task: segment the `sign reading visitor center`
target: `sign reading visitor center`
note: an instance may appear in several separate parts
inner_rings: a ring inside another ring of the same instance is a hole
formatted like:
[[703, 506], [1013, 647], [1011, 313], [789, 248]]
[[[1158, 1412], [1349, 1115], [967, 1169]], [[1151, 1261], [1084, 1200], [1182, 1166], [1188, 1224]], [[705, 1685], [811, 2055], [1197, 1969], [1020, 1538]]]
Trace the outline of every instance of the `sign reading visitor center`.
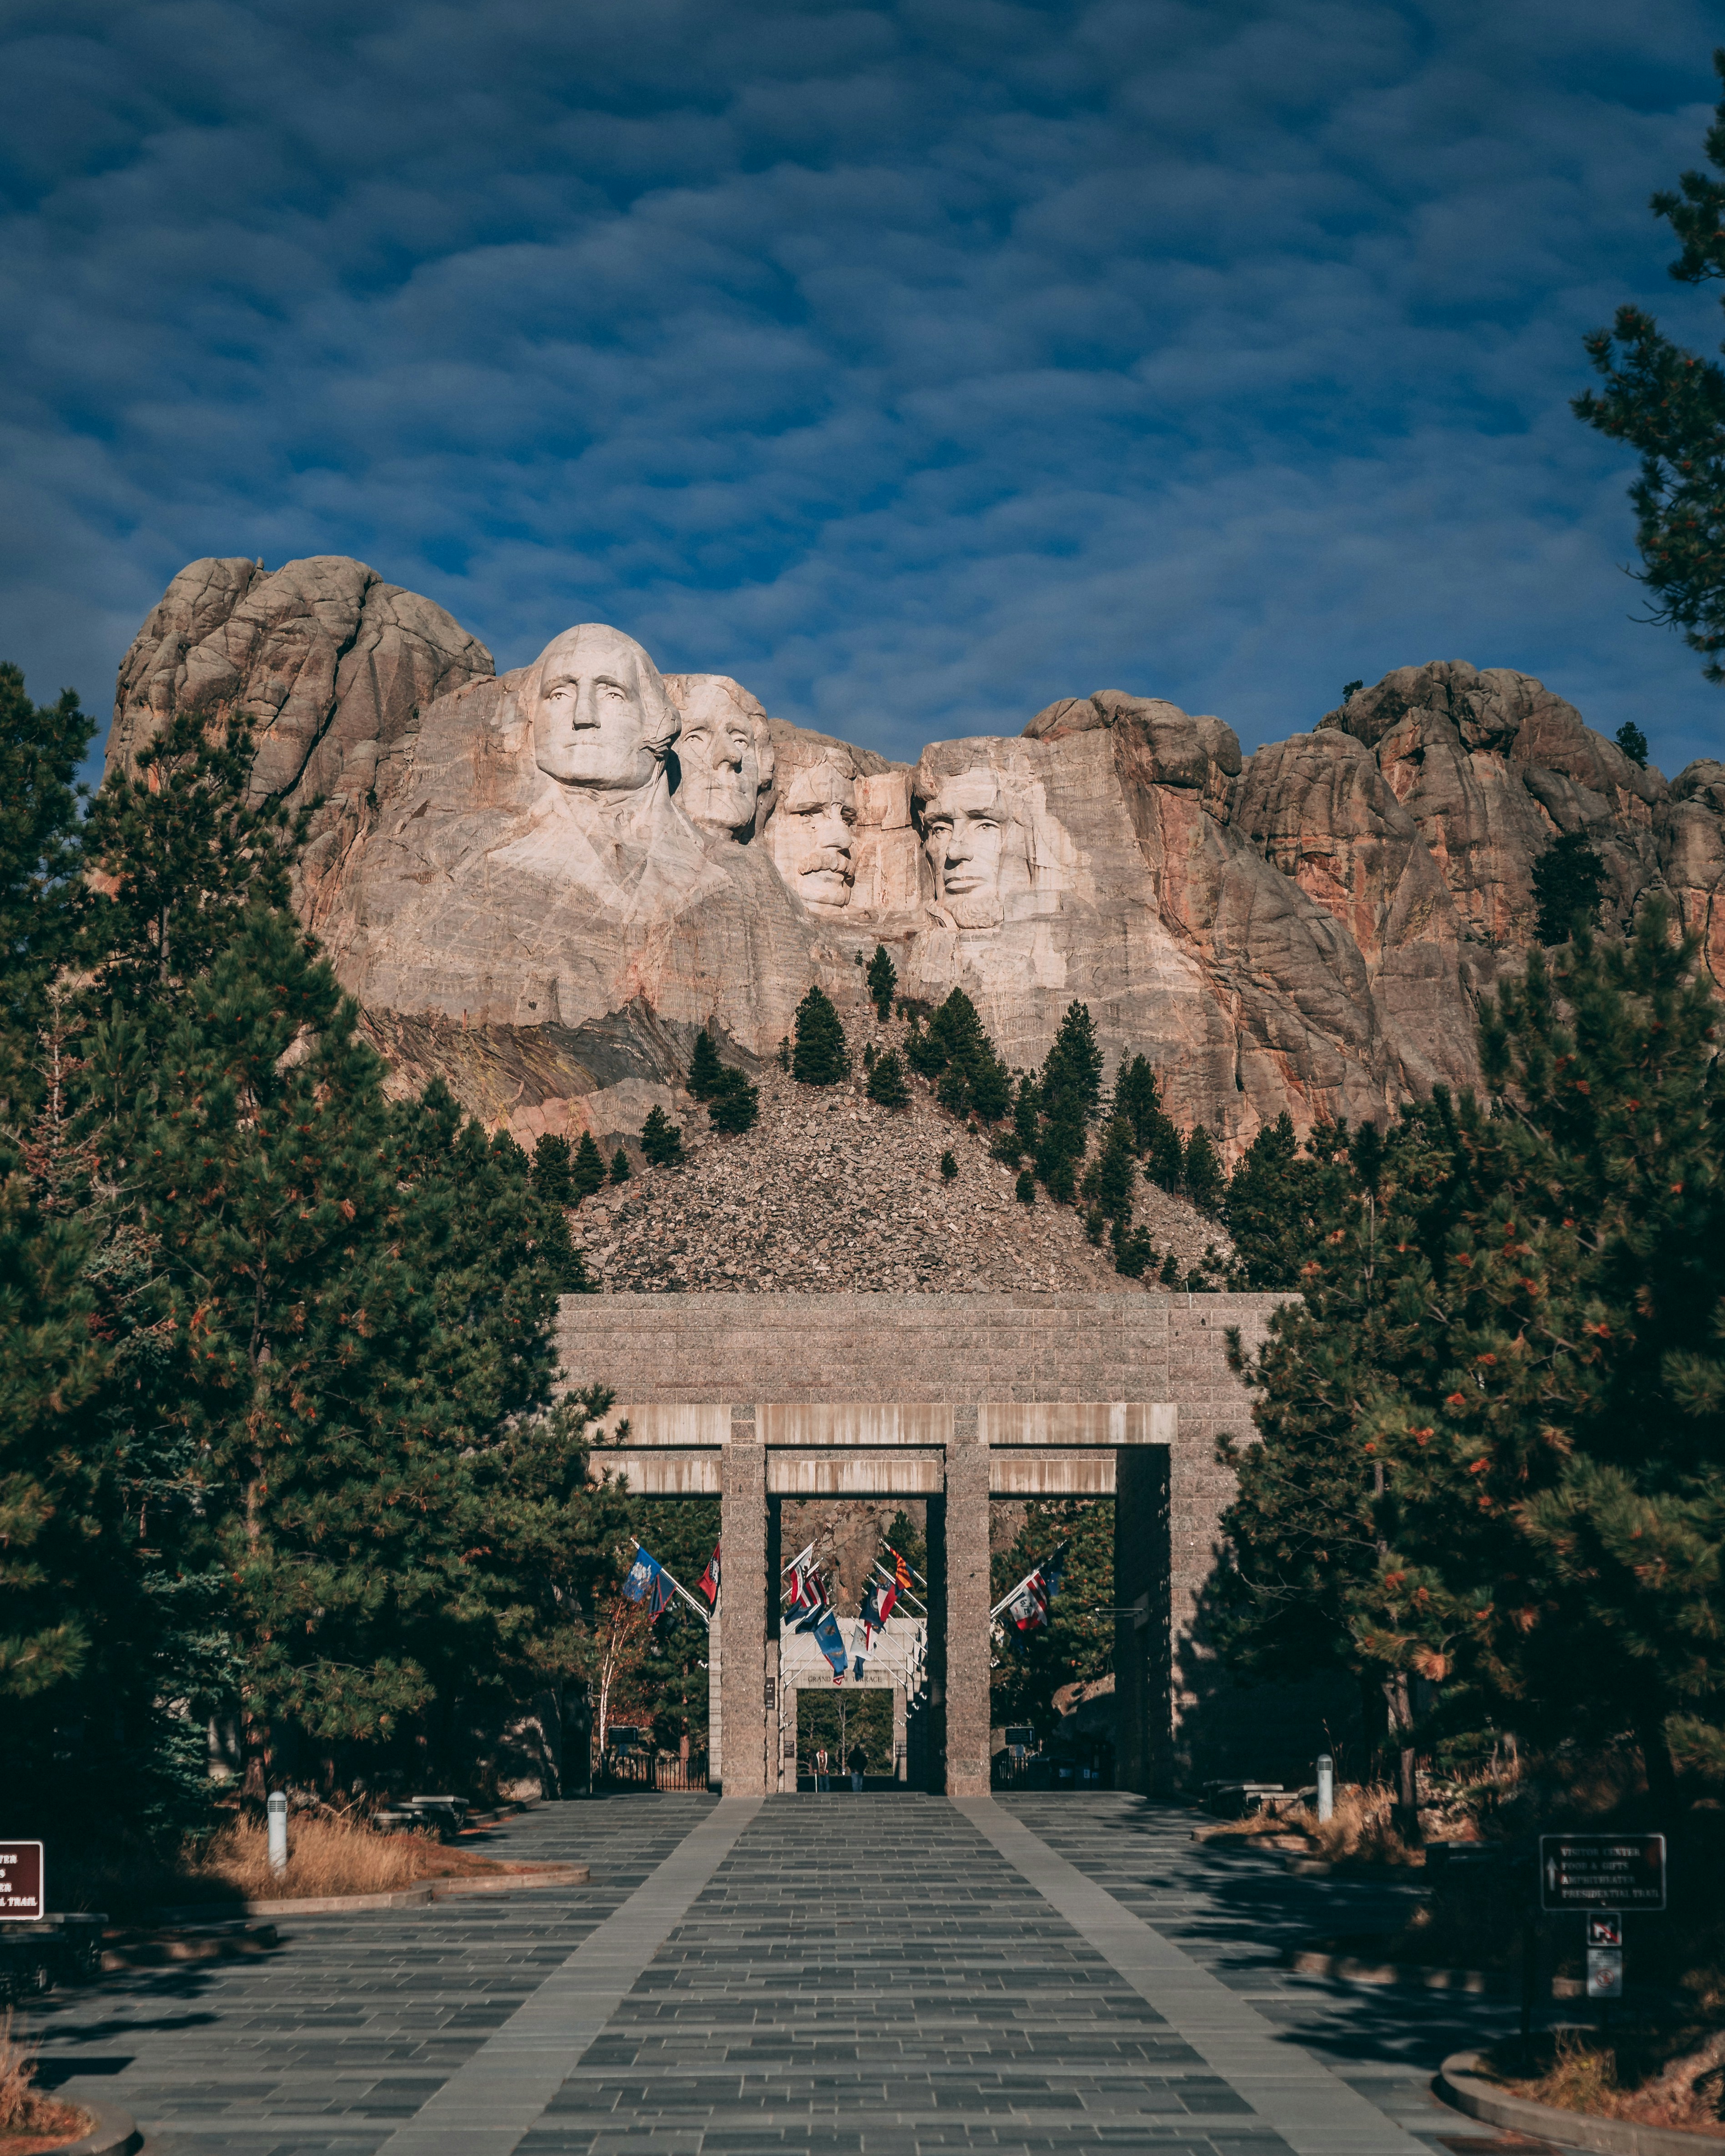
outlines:
[[37, 1840], [0, 1843], [0, 1921], [13, 1922], [40, 1919], [44, 1913], [43, 1842]]
[[1666, 1907], [1666, 1839], [1661, 1834], [1642, 1835], [1551, 1835], [1540, 1837], [1541, 1907], [1545, 1910], [1663, 1910]]

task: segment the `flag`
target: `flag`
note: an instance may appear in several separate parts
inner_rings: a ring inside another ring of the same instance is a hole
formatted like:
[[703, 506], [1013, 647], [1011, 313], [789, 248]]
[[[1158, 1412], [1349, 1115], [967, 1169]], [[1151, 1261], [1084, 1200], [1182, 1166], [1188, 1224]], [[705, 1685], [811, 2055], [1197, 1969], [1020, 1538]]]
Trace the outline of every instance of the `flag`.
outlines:
[[872, 1646], [872, 1632], [883, 1630], [897, 1599], [896, 1586], [877, 1578], [871, 1584], [860, 1614], [860, 1620], [864, 1628], [865, 1646]]
[[854, 1680], [860, 1684], [864, 1681], [865, 1667], [865, 1658], [861, 1656], [857, 1656], [855, 1660], [853, 1666]]
[[818, 1599], [810, 1611], [798, 1622], [793, 1629], [798, 1634], [817, 1632], [821, 1622], [832, 1614], [823, 1597]]
[[[643, 1546], [637, 1543], [635, 1559], [623, 1584], [623, 1592], [632, 1601], [640, 1603], [652, 1592], [655, 1598], [653, 1613], [655, 1616], [665, 1605], [658, 1599], [662, 1568]], [[668, 1600], [670, 1591], [665, 1590]]]
[[1050, 1604], [1060, 1585], [1066, 1544], [1062, 1544], [1020, 1584], [1007, 1604], [1004, 1613], [1023, 1637], [1029, 1635], [1048, 1622]]
[[650, 1619], [655, 1620], [669, 1606], [673, 1598], [674, 1590], [670, 1573], [660, 1568], [655, 1582], [650, 1611]]
[[704, 1594], [711, 1607], [716, 1608], [720, 1588], [721, 1541], [716, 1547], [698, 1583], [699, 1591]]
[[825, 1599], [818, 1573], [798, 1562], [793, 1566], [791, 1582], [788, 1593], [788, 1605], [793, 1609], [819, 1609]]
[[[820, 1611], [812, 1625], [816, 1642], [833, 1667], [835, 1681], [844, 1676], [849, 1659], [839, 1625], [834, 1613], [829, 1607]], [[797, 1627], [799, 1631], [807, 1628], [806, 1625]]]
[[906, 1560], [891, 1546], [886, 1544], [887, 1554], [892, 1558], [894, 1568], [894, 1586], [896, 1593], [901, 1594], [912, 1590], [913, 1579]]

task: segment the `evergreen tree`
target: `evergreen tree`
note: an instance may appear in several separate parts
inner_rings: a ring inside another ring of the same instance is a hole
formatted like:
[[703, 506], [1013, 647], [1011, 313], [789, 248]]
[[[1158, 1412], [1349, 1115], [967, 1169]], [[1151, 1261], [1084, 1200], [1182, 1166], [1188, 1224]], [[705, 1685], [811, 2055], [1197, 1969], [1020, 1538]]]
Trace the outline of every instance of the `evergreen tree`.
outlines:
[[[1235, 1252], [1228, 1276], [1230, 1286], [1255, 1291], [1297, 1287], [1316, 1241], [1331, 1229], [1339, 1190], [1349, 1179], [1345, 1126], [1321, 1127], [1301, 1149], [1290, 1115], [1283, 1110], [1275, 1123], [1261, 1129], [1230, 1178], [1221, 1212]], [[1373, 1126], [1365, 1125], [1355, 1142], [1381, 1160], [1382, 1141]]]
[[905, 1048], [905, 1060], [911, 1070], [919, 1075], [932, 1081], [945, 1068], [946, 1055], [943, 1045], [930, 1030], [923, 1031], [914, 1010], [910, 1015]]
[[1125, 1117], [1131, 1129], [1133, 1149], [1141, 1158], [1150, 1153], [1164, 1132], [1173, 1132], [1173, 1126], [1163, 1111], [1158, 1083], [1152, 1067], [1142, 1055], [1135, 1055], [1129, 1065], [1122, 1054], [1116, 1075], [1114, 1113]]
[[1102, 1219], [1125, 1226], [1131, 1223], [1136, 1176], [1132, 1128], [1125, 1116], [1117, 1114], [1110, 1122], [1101, 1151], [1085, 1178], [1082, 1194], [1094, 1204]]
[[958, 1171], [957, 1163], [954, 1155], [950, 1150], [946, 1150], [940, 1155], [939, 1169], [943, 1180], [950, 1182], [957, 1177]]
[[583, 1132], [571, 1163], [570, 1183], [578, 1205], [603, 1186], [606, 1178], [605, 1164], [590, 1129]]
[[1538, 906], [1538, 933], [1542, 944], [1549, 947], [1564, 943], [1592, 929], [1597, 920], [1602, 891], [1607, 880], [1606, 867], [1584, 832], [1561, 834], [1532, 865], [1532, 883]]
[[1033, 1205], [1035, 1201], [1036, 1180], [1034, 1173], [1028, 1168], [1019, 1173], [1016, 1179], [1015, 1194], [1018, 1201], [1026, 1205]]
[[1098, 1107], [1103, 1060], [1087, 1006], [1075, 1001], [1067, 1009], [1042, 1071], [1041, 1089], [1045, 1114], [1055, 1114], [1055, 1102], [1071, 1103], [1081, 1122], [1087, 1122]]
[[649, 1166], [660, 1167], [680, 1164], [683, 1158], [680, 1128], [671, 1124], [661, 1109], [655, 1106], [649, 1111], [639, 1142], [644, 1156]]
[[750, 1130], [757, 1120], [759, 1099], [757, 1088], [747, 1081], [740, 1070], [724, 1066], [708, 1111], [716, 1131], [737, 1135]]
[[890, 1019], [897, 979], [896, 967], [883, 945], [878, 943], [868, 967], [865, 978], [869, 994], [875, 1007], [879, 1021], [884, 1026]]
[[696, 1101], [710, 1101], [721, 1085], [723, 1068], [710, 1035], [704, 1028], [696, 1034], [687, 1081], [687, 1090]]
[[811, 986], [795, 1014], [795, 1045], [792, 1061], [792, 1074], [799, 1082], [823, 1086], [839, 1082], [850, 1068], [843, 1028], [834, 1005], [818, 985]]
[[1163, 1116], [1154, 1130], [1145, 1172], [1145, 1178], [1173, 1194], [1180, 1189], [1184, 1165], [1185, 1148], [1177, 1128], [1171, 1119]]
[[951, 1113], [963, 1118], [973, 1114], [984, 1122], [999, 1122], [1012, 1104], [1011, 1079], [992, 1044], [969, 998], [961, 990], [954, 989], [934, 1015], [925, 1035], [913, 1027], [906, 1047], [908, 1059], [918, 1074], [937, 1080], [937, 1100]]
[[[1643, 567], [1637, 575], [1653, 596], [1651, 619], [1680, 628], [1690, 649], [1705, 655], [1707, 679], [1725, 680], [1725, 557], [1718, 543], [1725, 517], [1725, 369], [1671, 341], [1646, 312], [1630, 305], [1618, 309], [1612, 328], [1588, 336], [1584, 346], [1606, 385], [1603, 393], [1583, 393], [1572, 407], [1584, 422], [1641, 453], [1640, 475], [1630, 490]], [[1655, 214], [1668, 221], [1682, 247], [1669, 273], [1679, 281], [1694, 285], [1725, 277], [1725, 180], [1692, 170], [1681, 176], [1678, 190], [1655, 193], [1650, 204]], [[1705, 141], [1706, 154], [1716, 173], [1725, 173], [1725, 103], [1720, 104]], [[1725, 77], [1725, 48], [1714, 54], [1715, 69]]]
[[877, 1104], [889, 1109], [899, 1109], [907, 1105], [911, 1096], [896, 1050], [889, 1050], [876, 1060], [869, 1077], [866, 1088], [868, 1097]]
[[619, 1185], [631, 1179], [632, 1168], [626, 1147], [619, 1144], [614, 1155], [610, 1168], [610, 1180], [614, 1185]]
[[1033, 1152], [1035, 1147], [1040, 1128], [1040, 1096], [1034, 1080], [1028, 1074], [1021, 1074], [1014, 1093], [1012, 1112], [1014, 1139], [1021, 1152]]
[[85, 896], [78, 873], [78, 803], [74, 777], [95, 726], [69, 690], [53, 707], [37, 707], [25, 694], [23, 674], [14, 665], [0, 664], [0, 1118], [18, 1119], [20, 1106], [34, 1105], [40, 1094], [35, 1076], [39, 1034], [49, 1020], [48, 986], [70, 955]]
[[1182, 1170], [1182, 1180], [1187, 1198], [1198, 1209], [1213, 1214], [1219, 1209], [1226, 1186], [1226, 1178], [1219, 1158], [1204, 1125], [1196, 1125], [1188, 1137]]
[[1036, 1565], [1065, 1545], [1061, 1583], [1051, 1605], [1049, 1622], [1026, 1637], [1012, 1631], [996, 1658], [992, 1681], [991, 1720], [1002, 1723], [1029, 1722], [1045, 1739], [1059, 1726], [1054, 1693], [1076, 1681], [1100, 1679], [1111, 1668], [1115, 1620], [1106, 1613], [1114, 1601], [1113, 1507], [1105, 1500], [1044, 1498], [1030, 1500], [1019, 1534], [1009, 1548], [995, 1553], [991, 1561], [991, 1600], [1002, 1598]]
[[531, 1171], [533, 1184], [540, 1197], [548, 1204], [571, 1207], [578, 1202], [573, 1181], [572, 1147], [567, 1135], [547, 1132], [539, 1137], [533, 1150]]
[[1127, 1278], [1140, 1278], [1156, 1264], [1157, 1252], [1147, 1229], [1131, 1229], [1124, 1220], [1116, 1220], [1111, 1235], [1117, 1271]]
[[1617, 730], [1614, 737], [1616, 744], [1630, 761], [1642, 767], [1646, 767], [1650, 751], [1648, 740], [1642, 730], [1632, 721], [1625, 721]]

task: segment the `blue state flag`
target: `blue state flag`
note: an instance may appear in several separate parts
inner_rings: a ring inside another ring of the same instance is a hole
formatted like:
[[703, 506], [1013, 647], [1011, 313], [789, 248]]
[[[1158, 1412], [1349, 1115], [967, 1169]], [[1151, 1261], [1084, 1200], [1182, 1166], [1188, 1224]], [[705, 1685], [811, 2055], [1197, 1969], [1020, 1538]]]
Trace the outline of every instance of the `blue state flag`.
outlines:
[[655, 1596], [655, 1614], [664, 1606], [658, 1599], [660, 1585], [661, 1567], [644, 1548], [638, 1543], [636, 1558], [623, 1584], [623, 1592], [632, 1602], [642, 1602], [651, 1591]]
[[847, 1667], [849, 1658], [839, 1623], [833, 1611], [829, 1609], [824, 1611], [814, 1628], [814, 1635], [817, 1644], [833, 1667], [835, 1677], [842, 1677]]

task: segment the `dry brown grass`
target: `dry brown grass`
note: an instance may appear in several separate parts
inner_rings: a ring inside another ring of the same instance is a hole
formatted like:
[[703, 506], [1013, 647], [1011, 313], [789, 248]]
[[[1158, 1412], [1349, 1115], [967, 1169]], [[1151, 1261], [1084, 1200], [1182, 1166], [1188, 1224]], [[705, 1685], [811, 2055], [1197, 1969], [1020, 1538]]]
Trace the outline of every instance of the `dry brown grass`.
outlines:
[[285, 1874], [277, 1876], [269, 1868], [266, 1827], [249, 1819], [235, 1820], [182, 1860], [182, 1875], [187, 1883], [237, 1899], [293, 1899], [394, 1892], [427, 1878], [470, 1875], [499, 1868], [490, 1860], [461, 1848], [445, 1848], [429, 1835], [417, 1832], [377, 1833], [362, 1821], [301, 1813], [289, 1822], [289, 1861]]
[[41, 2094], [33, 2086], [36, 2061], [36, 2046], [13, 2040], [12, 2015], [9, 2009], [0, 2021], [0, 2149], [10, 2156], [33, 2156], [61, 2145], [89, 2129], [88, 2116], [75, 2107]]
[[1395, 1822], [1396, 1795], [1390, 1784], [1343, 1784], [1336, 1789], [1332, 1816], [1322, 1822], [1309, 1807], [1296, 1804], [1275, 1813], [1263, 1811], [1242, 1819], [1222, 1822], [1205, 1833], [1205, 1840], [1240, 1838], [1332, 1861], [1346, 1861], [1401, 1866], [1423, 1865], [1424, 1850], [1406, 1841]]
[[1562, 2109], [1659, 2127], [1674, 2127], [1725, 2138], [1725, 2030], [1703, 2033], [1692, 2028], [1660, 2040], [1641, 2035], [1612, 2040], [1585, 2031], [1559, 2030], [1540, 2071], [1529, 2075], [1513, 2071], [1519, 2062], [1505, 2046], [1486, 2061], [1493, 2079], [1517, 2095]]

